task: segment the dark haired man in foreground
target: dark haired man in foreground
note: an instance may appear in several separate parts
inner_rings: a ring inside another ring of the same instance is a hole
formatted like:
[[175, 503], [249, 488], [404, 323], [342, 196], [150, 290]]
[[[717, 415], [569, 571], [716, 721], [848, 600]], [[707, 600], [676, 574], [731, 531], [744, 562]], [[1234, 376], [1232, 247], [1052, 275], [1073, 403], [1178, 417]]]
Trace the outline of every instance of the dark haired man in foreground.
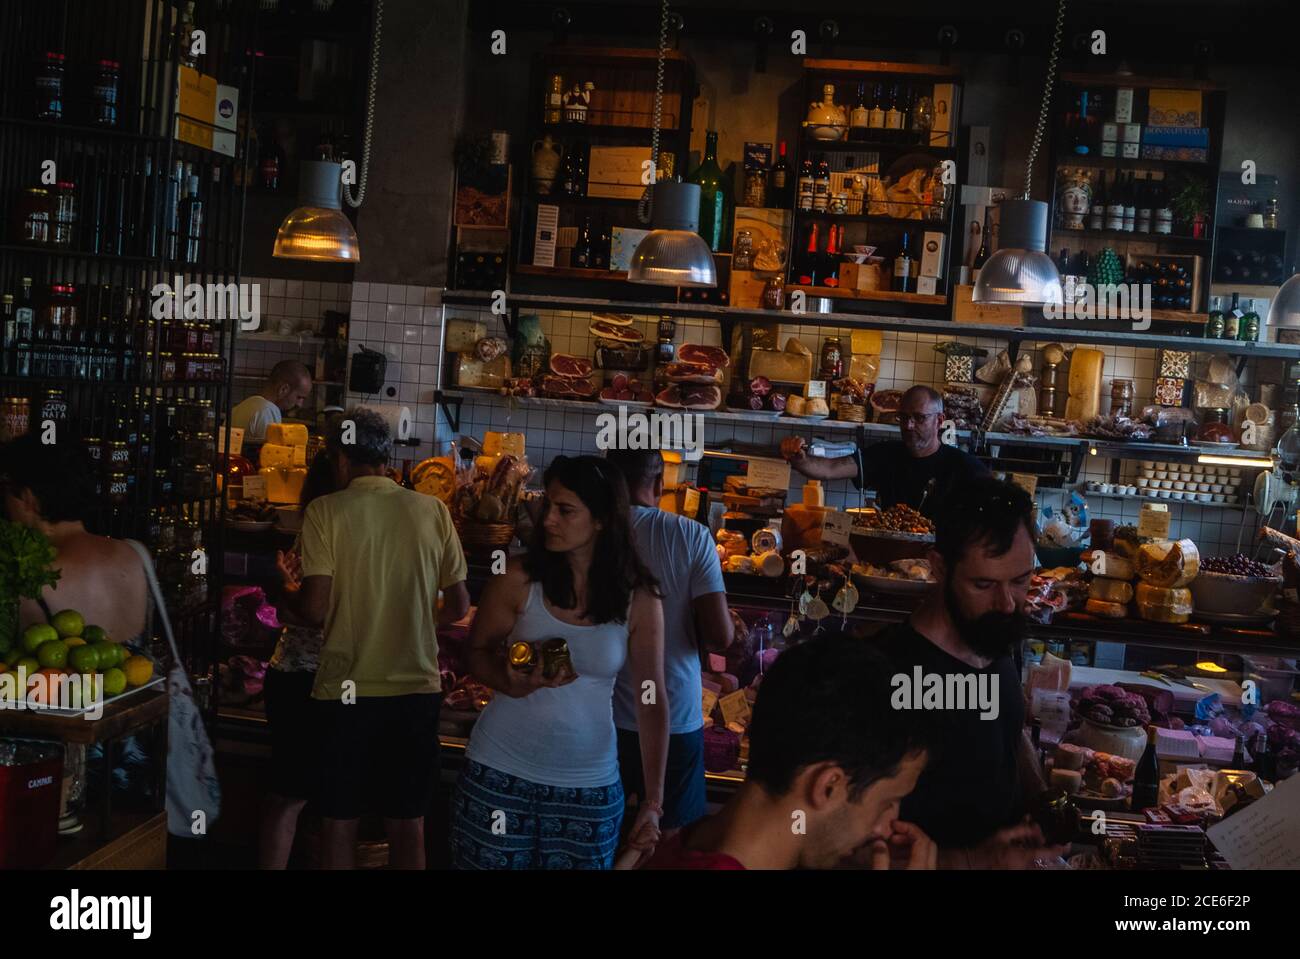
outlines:
[[783, 653], [763, 679], [750, 729], [750, 759], [747, 778], [719, 814], [699, 821], [664, 842], [646, 869], [765, 869], [834, 868], [849, 858], [887, 869], [892, 858], [907, 860], [908, 868], [923, 869], [935, 867], [936, 847], [916, 826], [898, 819], [899, 802], [911, 791], [926, 762], [931, 740], [929, 719], [923, 714], [890, 708], [891, 666], [865, 640], [837, 633], [814, 638]]
[[[983, 689], [992, 695], [981, 703], [971, 696], [929, 708], [941, 721], [943, 750], [927, 767], [902, 808], [903, 817], [924, 829], [941, 846], [940, 865], [947, 868], [1026, 868], [1036, 859], [1059, 855], [1060, 849], [1045, 847], [1039, 828], [1022, 820], [1029, 801], [1045, 788], [1024, 727], [1024, 709], [1018, 672], [1013, 658], [1026, 634], [1024, 603], [1035, 564], [1033, 502], [1022, 488], [988, 477], [971, 480], [940, 502], [936, 520], [936, 541], [928, 557], [938, 584], [907, 622], [888, 627], [873, 638], [895, 663], [900, 676], [939, 675], [950, 690], [954, 680], [966, 681], [966, 690]], [[918, 704], [906, 696], [900, 702]]]

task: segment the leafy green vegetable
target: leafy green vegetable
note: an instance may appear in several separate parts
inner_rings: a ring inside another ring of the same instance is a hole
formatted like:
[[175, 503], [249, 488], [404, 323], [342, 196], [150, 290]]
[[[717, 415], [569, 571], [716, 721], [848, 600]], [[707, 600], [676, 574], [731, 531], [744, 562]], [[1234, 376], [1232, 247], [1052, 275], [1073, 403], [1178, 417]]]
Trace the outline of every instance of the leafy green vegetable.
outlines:
[[56, 556], [55, 550], [43, 534], [18, 523], [0, 520], [0, 642], [11, 638], [17, 627], [16, 607], [22, 598], [35, 599], [39, 597], [43, 588], [56, 584], [61, 574], [53, 567]]

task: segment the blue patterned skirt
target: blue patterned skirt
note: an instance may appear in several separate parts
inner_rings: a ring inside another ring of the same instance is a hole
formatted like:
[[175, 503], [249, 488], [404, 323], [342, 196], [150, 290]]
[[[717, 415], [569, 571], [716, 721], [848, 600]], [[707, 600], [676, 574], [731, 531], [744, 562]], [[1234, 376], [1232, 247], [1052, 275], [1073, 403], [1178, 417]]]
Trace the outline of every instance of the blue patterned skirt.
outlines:
[[451, 850], [456, 869], [611, 869], [624, 810], [624, 793], [620, 780], [603, 787], [579, 788], [542, 785], [468, 760], [458, 779], [452, 801]]

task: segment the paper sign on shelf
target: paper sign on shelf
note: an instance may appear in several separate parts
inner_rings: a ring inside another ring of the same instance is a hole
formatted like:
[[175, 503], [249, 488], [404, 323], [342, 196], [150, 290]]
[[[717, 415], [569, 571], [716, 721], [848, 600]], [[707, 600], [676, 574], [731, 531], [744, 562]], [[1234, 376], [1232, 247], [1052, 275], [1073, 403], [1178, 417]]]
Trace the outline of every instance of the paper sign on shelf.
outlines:
[[791, 468], [788, 463], [782, 460], [763, 458], [752, 458], [747, 461], [746, 481], [748, 486], [784, 490], [789, 489]]
[[827, 394], [827, 384], [825, 380], [811, 380], [807, 382], [805, 390], [805, 397], [809, 399], [814, 398], [826, 398]]
[[724, 720], [727, 723], [747, 721], [751, 713], [751, 708], [744, 690], [737, 690], [717, 700], [722, 711]]
[[[242, 445], [245, 431], [241, 428], [229, 427], [229, 451], [231, 455], [239, 455], [242, 450]], [[217, 453], [223, 453], [227, 452], [226, 444], [227, 430], [219, 430], [217, 434]]]
[[259, 502], [265, 502], [267, 498], [267, 479], [262, 476], [246, 475], [243, 481], [243, 499]]
[[1143, 503], [1140, 514], [1138, 529], [1138, 536], [1161, 540], [1169, 539], [1171, 521], [1171, 515], [1167, 504], [1159, 503]]
[[822, 534], [821, 543], [849, 547], [849, 536], [852, 530], [852, 517], [847, 513], [840, 511], [827, 511], [823, 516]]
[[1277, 784], [1271, 792], [1208, 829], [1207, 836], [1234, 870], [1266, 868], [1300, 868], [1300, 776], [1292, 776]]

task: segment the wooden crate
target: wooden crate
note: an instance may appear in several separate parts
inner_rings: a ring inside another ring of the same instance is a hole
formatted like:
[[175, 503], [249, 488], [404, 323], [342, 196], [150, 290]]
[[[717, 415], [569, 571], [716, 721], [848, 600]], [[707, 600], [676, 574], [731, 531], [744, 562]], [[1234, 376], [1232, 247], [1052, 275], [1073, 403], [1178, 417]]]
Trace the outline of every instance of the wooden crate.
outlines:
[[1018, 306], [982, 304], [973, 303], [973, 285], [959, 285], [954, 286], [953, 307], [953, 321], [959, 323], [1006, 326], [1023, 326], [1023, 308]]
[[1185, 315], [1190, 319], [1199, 314], [1203, 319], [1204, 315], [1200, 313], [1200, 306], [1205, 289], [1203, 273], [1203, 256], [1193, 254], [1149, 253], [1131, 251], [1126, 254], [1125, 261], [1126, 277], [1136, 270], [1137, 264], [1143, 261], [1152, 264], [1157, 260], [1182, 266], [1187, 272], [1191, 282], [1191, 300], [1192, 306], [1190, 310], [1180, 310], [1158, 309], [1153, 305], [1153, 319], [1158, 313], [1165, 317], [1179, 318]]

